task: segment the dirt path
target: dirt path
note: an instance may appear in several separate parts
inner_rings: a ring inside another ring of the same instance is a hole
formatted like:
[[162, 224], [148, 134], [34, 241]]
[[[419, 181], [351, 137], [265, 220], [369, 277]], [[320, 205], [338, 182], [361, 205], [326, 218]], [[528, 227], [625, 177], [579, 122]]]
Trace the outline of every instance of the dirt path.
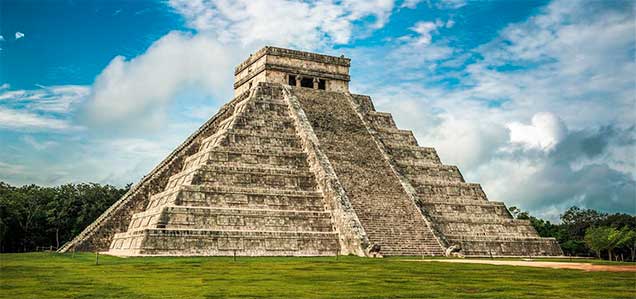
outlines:
[[598, 271], [621, 272], [636, 272], [636, 266], [622, 265], [599, 265], [587, 263], [567, 262], [532, 261], [495, 260], [467, 259], [430, 259], [428, 260], [410, 260], [408, 261], [431, 262], [440, 262], [459, 263], [480, 264], [501, 265], [518, 266], [523, 266], [547, 268], [562, 269], [573, 269], [587, 271]]

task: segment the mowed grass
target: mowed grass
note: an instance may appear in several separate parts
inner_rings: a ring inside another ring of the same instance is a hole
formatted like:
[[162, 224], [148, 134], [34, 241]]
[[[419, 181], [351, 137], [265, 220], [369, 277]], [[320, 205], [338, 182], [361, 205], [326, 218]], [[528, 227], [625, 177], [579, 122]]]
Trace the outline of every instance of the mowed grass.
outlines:
[[400, 258], [371, 259], [354, 257], [300, 258], [256, 258], [238, 257], [236, 262], [230, 257], [185, 257], [119, 258], [99, 255], [100, 264], [95, 266], [95, 255], [90, 253], [66, 254], [44, 253], [0, 254], [0, 297], [5, 298], [269, 298], [283, 297], [292, 298], [636, 298], [636, 273], [589, 272], [522, 267], [406, 261]]

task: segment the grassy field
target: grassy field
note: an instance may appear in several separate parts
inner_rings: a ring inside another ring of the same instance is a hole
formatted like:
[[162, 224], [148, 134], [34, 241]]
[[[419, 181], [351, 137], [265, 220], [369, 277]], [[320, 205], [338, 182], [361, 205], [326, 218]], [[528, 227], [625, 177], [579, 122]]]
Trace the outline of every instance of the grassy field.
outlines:
[[636, 298], [636, 273], [589, 272], [521, 267], [442, 263], [407, 262], [399, 258], [371, 259], [354, 257], [326, 258], [240, 258], [210, 257], [178, 258], [120, 258], [100, 256], [100, 265], [95, 265], [95, 254], [62, 255], [53, 253], [0, 254], [0, 297], [5, 298], [226, 298], [267, 298], [278, 297], [301, 298]]

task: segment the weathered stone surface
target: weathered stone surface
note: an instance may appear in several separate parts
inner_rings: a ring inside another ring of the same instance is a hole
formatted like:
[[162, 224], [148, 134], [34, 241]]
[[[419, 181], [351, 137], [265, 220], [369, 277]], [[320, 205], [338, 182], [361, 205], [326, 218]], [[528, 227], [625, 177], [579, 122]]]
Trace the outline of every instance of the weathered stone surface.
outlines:
[[148, 255], [194, 255], [293, 256], [351, 254], [363, 256], [402, 255], [444, 255], [449, 247], [457, 255], [481, 256], [498, 255], [512, 256], [561, 255], [561, 250], [554, 239], [540, 238], [529, 222], [513, 219], [502, 202], [490, 202], [479, 184], [466, 183], [458, 167], [442, 164], [434, 148], [420, 147], [412, 132], [397, 128], [390, 113], [376, 112], [371, 97], [348, 94], [350, 59], [271, 47], [266, 47], [253, 55], [235, 69], [235, 98], [224, 107], [92, 224], [60, 250], [97, 250], [125, 256]]
[[397, 128], [390, 114], [375, 112], [370, 98], [362, 95], [352, 95], [353, 102], [359, 106], [358, 110], [373, 129], [373, 134], [384, 146], [398, 172], [408, 183], [405, 189], [413, 190], [416, 202], [425, 218], [432, 222], [432, 229], [447, 248], [454, 246], [462, 249], [461, 254], [476, 256], [511, 256], [562, 255], [562, 251], [554, 238], [540, 238], [528, 221], [513, 219], [503, 203], [490, 202], [479, 184], [466, 183], [457, 167], [443, 165], [434, 149], [419, 147], [411, 134]]
[[381, 245], [383, 255], [443, 255], [443, 249], [425, 223], [416, 205], [408, 196], [378, 147], [372, 135], [368, 134], [366, 127], [353, 108], [347, 95], [343, 93], [324, 91], [302, 88], [293, 88], [292, 94], [298, 98], [320, 142], [322, 149], [333, 166], [336, 174], [343, 185], [360, 220], [368, 236], [370, 242]]
[[[331, 213], [327, 210], [314, 175], [310, 169], [298, 135], [294, 133], [271, 130], [262, 130], [263, 124], [284, 121], [289, 129], [296, 127], [282, 101], [282, 89], [262, 85], [252, 90], [252, 95], [239, 104], [225, 127], [202, 141], [199, 152], [185, 159], [183, 170], [169, 178], [165, 191], [152, 199], [146, 211], [134, 215], [127, 232], [116, 235], [109, 252], [118, 255], [333, 255], [339, 253], [338, 237], [332, 224]], [[234, 120], [240, 118], [242, 127], [236, 129]], [[229, 194], [222, 190], [238, 190], [242, 192]]]

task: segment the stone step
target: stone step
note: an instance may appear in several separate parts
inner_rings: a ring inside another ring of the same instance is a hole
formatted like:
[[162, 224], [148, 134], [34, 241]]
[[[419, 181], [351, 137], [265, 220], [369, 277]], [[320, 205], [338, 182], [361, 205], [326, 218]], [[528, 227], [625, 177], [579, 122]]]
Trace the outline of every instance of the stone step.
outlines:
[[428, 167], [443, 166], [447, 166], [440, 163], [428, 161], [427, 160], [415, 159], [394, 159], [395, 163], [398, 168], [409, 167], [409, 166], [416, 167]]
[[147, 229], [128, 233], [122, 233], [116, 234], [110, 248], [109, 254], [134, 256], [135, 255], [190, 255], [213, 256], [333, 256], [340, 251], [337, 233], [331, 232], [290, 232], [268, 231], [225, 231], [181, 229]]
[[358, 106], [358, 111], [364, 115], [366, 117], [369, 112], [375, 111], [375, 110], [371, 97], [366, 95], [352, 94], [351, 95], [352, 99]]
[[128, 231], [150, 228], [189, 229], [228, 230], [243, 230], [254, 231], [258, 230], [275, 231], [313, 231], [328, 232], [333, 230], [329, 212], [321, 211], [309, 211], [250, 209], [222, 208], [193, 206], [180, 206], [168, 205], [150, 212], [138, 213], [133, 216]]
[[426, 206], [426, 208], [434, 217], [466, 219], [471, 218], [480, 219], [484, 218], [507, 219], [512, 218], [505, 207], [506, 206], [458, 206], [441, 205], [437, 206]]
[[459, 244], [462, 248], [462, 253], [467, 256], [480, 256], [482, 257], [493, 256], [562, 256], [563, 252], [554, 238], [475, 238], [449, 239], [450, 244]]
[[506, 224], [504, 221], [498, 222], [491, 221], [487, 222], [439, 222], [438, 225], [441, 231], [446, 235], [455, 235], [476, 236], [499, 236], [497, 235], [506, 236], [529, 236], [536, 237], [538, 236], [533, 227], [528, 224], [526, 224], [510, 221]]
[[413, 137], [413, 132], [409, 130], [400, 129], [396, 127], [377, 127], [379, 128], [374, 128], [378, 133], [383, 134], [398, 135], [409, 136]]
[[467, 233], [458, 234], [456, 233], [446, 234], [447, 240], [459, 241], [463, 240], [480, 241], [511, 241], [531, 239], [543, 239], [535, 234], [515, 233], [507, 233], [503, 233], [493, 234], [478, 233], [466, 234]]
[[435, 220], [439, 223], [448, 223], [470, 225], [478, 225], [491, 224], [495, 225], [516, 226], [530, 226], [531, 222], [528, 220], [515, 219], [511, 218], [506, 219], [494, 218], [460, 218], [440, 217]]
[[369, 239], [371, 243], [379, 244], [382, 245], [391, 246], [391, 248], [398, 249], [421, 248], [425, 247], [432, 248], [441, 248], [439, 244], [436, 240], [414, 240], [410, 239], [408, 235], [403, 236], [403, 240], [396, 243], [394, 239], [388, 238], [382, 238], [381, 236], [373, 235], [369, 235], [370, 239]]
[[425, 183], [431, 181], [441, 181], [460, 182], [464, 182], [463, 176], [456, 166], [436, 164], [429, 164], [425, 165], [398, 165], [399, 172], [407, 177], [411, 181], [420, 183]]
[[487, 197], [477, 195], [469, 196], [452, 196], [444, 193], [438, 194], [424, 194], [418, 193], [417, 196], [422, 202], [431, 202], [448, 201], [449, 203], [453, 203], [461, 201], [464, 202], [464, 201], [481, 202], [487, 201]]
[[259, 132], [255, 131], [239, 129], [229, 129], [221, 135], [213, 135], [204, 139], [200, 150], [206, 150], [219, 145], [227, 146], [234, 145], [244, 145], [248, 144], [259, 147], [266, 146], [283, 147], [301, 149], [300, 140], [296, 134], [276, 133]]
[[192, 186], [190, 185], [182, 185], [174, 188], [167, 189], [161, 192], [155, 194], [150, 197], [147, 205], [146, 210], [168, 204], [173, 204], [179, 194], [185, 186]]
[[411, 182], [416, 191], [417, 195], [421, 197], [425, 201], [434, 201], [449, 198], [482, 200], [486, 202], [487, 198], [486, 195], [479, 184], [460, 182], [436, 181], [429, 181], [427, 182]]
[[[315, 183], [313, 175], [308, 169], [303, 169], [299, 170], [280, 167], [259, 167], [252, 164], [242, 163], [231, 165], [210, 165], [204, 164], [188, 169], [182, 171], [170, 177], [165, 190], [169, 190], [179, 185], [197, 185], [204, 184], [212, 186], [230, 186], [234, 184], [240, 187], [250, 187], [261, 186], [269, 188], [278, 188], [285, 189], [289, 187], [301, 188], [300, 190], [310, 191], [315, 189]], [[305, 187], [312, 189], [301, 189]]]
[[176, 204], [200, 206], [209, 205], [209, 206], [228, 207], [265, 208], [269, 209], [294, 210], [323, 211], [325, 208], [321, 193], [313, 191], [290, 191], [286, 192], [278, 190], [263, 189], [259, 188], [240, 192], [234, 191], [234, 193], [221, 193], [218, 189], [211, 192], [203, 191], [202, 193], [188, 192], [183, 192], [181, 196], [177, 197]]
[[237, 116], [234, 124], [234, 128], [247, 130], [251, 130], [259, 132], [274, 133], [280, 133], [295, 134], [296, 130], [294, 122], [290, 117], [282, 118], [284, 117], [275, 118], [271, 117], [267, 117], [256, 115], [251, 116]]
[[173, 175], [169, 178], [164, 191], [170, 191], [180, 185], [192, 185], [193, 180], [195, 175], [199, 170], [202, 165], [200, 165], [195, 168], [184, 169], [178, 173]]
[[381, 247], [380, 253], [384, 256], [443, 256], [444, 252], [439, 245], [429, 246], [400, 247], [394, 247], [388, 243], [384, 245], [380, 245]]
[[436, 243], [418, 242], [404, 243], [406, 242], [398, 243], [392, 243], [387, 240], [373, 240], [369, 239], [371, 244], [377, 244], [381, 246], [381, 252], [385, 253], [389, 251], [402, 251], [402, 255], [407, 255], [406, 252], [412, 252], [418, 255], [426, 254], [428, 252], [442, 252], [442, 247]]
[[368, 120], [373, 128], [397, 128], [391, 114], [386, 112], [370, 111], [366, 114]]
[[287, 107], [277, 107], [274, 109], [263, 109], [257, 108], [252, 106], [247, 108], [243, 113], [236, 115], [236, 123], [248, 124], [253, 123], [260, 123], [264, 122], [268, 123], [283, 122], [287, 122], [287, 126], [288, 125], [294, 126], [294, 123], [288, 121], [293, 120], [291, 116]]
[[236, 117], [236, 114], [232, 114], [232, 116], [226, 118], [220, 121], [219, 122], [217, 126], [217, 128], [218, 128], [214, 134], [218, 134], [228, 128]]
[[382, 141], [386, 144], [398, 145], [411, 146], [419, 146], [416, 139], [411, 131], [394, 128], [377, 128], [378, 135]]
[[251, 107], [255, 107], [260, 109], [259, 111], [270, 110], [267, 108], [270, 108], [288, 112], [287, 103], [282, 97], [278, 98], [269, 98], [261, 96], [256, 96], [252, 101], [247, 102]]
[[216, 165], [203, 165], [195, 170], [195, 175], [192, 181], [192, 185], [221, 186], [254, 187], [260, 187], [287, 190], [295, 190], [314, 191], [318, 189], [313, 175], [310, 171], [305, 171], [293, 170], [285, 168], [270, 168], [246, 166], [236, 167]]
[[300, 170], [304, 170], [308, 168], [307, 160], [307, 156], [304, 152], [299, 150], [291, 151], [274, 151], [266, 149], [253, 150], [235, 146], [230, 147], [218, 146], [213, 148], [198, 152], [186, 158], [184, 162], [184, 169], [191, 168], [203, 164], [213, 164], [217, 163], [222, 164], [235, 163], [239, 163], [255, 165], [260, 165], [266, 167], [280, 167]]
[[187, 185], [183, 185], [177, 189], [162, 192], [151, 197], [150, 201], [147, 208], [151, 208], [167, 204], [197, 206], [230, 207], [275, 209], [288, 210], [303, 210], [320, 211], [324, 210], [324, 206], [322, 198], [322, 193], [317, 191], [299, 191], [268, 189], [264, 188], [216, 187]]
[[261, 100], [247, 102], [242, 108], [241, 113], [236, 115], [245, 115], [249, 116], [253, 115], [257, 117], [290, 117], [289, 110], [285, 102], [273, 101], [265, 101]]
[[227, 134], [225, 138], [218, 143], [219, 146], [227, 147], [225, 146], [233, 147], [240, 146], [248, 149], [257, 148], [265, 148], [271, 150], [302, 150], [301, 140], [295, 138], [279, 137], [268, 136], [248, 135]]
[[434, 148], [426, 147], [422, 147], [410, 145], [405, 145], [388, 143], [384, 143], [387, 149], [388, 154], [397, 161], [398, 164], [403, 163], [407, 163], [410, 161], [417, 161], [421, 163], [438, 164], [442, 164]]
[[230, 124], [228, 123], [226, 127], [218, 130], [213, 134], [207, 137], [203, 138], [200, 144], [199, 151], [203, 151], [211, 149], [219, 146], [219, 145], [225, 138], [225, 136], [228, 130], [228, 128]]
[[488, 207], [493, 206], [497, 207], [501, 206], [505, 207], [505, 204], [503, 202], [493, 201], [480, 200], [468, 199], [462, 199], [460, 198], [448, 200], [437, 200], [439, 201], [431, 200], [426, 200], [421, 198], [420, 204], [427, 206], [445, 205], [452, 206], [483, 206]]
[[133, 214], [128, 225], [127, 232], [131, 232], [135, 230], [146, 228], [156, 228], [159, 223], [160, 223], [162, 219], [163, 207], [156, 207], [137, 213]]

